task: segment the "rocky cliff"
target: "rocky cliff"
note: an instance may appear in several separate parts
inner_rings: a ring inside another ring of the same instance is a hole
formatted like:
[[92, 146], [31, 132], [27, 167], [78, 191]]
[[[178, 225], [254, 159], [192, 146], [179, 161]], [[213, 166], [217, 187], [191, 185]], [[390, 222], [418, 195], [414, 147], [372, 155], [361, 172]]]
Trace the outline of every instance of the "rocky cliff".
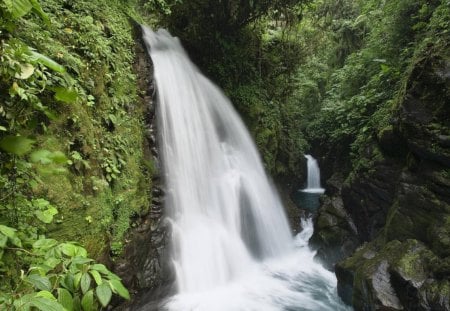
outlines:
[[145, 297], [150, 295], [155, 299], [164, 294], [166, 284], [170, 283], [170, 276], [167, 268], [166, 251], [166, 244], [167, 228], [164, 218], [163, 202], [164, 198], [164, 189], [159, 168], [159, 156], [157, 144], [156, 109], [155, 92], [153, 82], [153, 73], [152, 64], [141, 38], [142, 34], [140, 26], [136, 23], [134, 33], [136, 44], [135, 48], [136, 58], [133, 66], [138, 78], [138, 84], [141, 91], [139, 100], [146, 106], [145, 119], [145, 140], [143, 144], [144, 156], [152, 166], [151, 202], [149, 208], [135, 217], [132, 227], [127, 236], [123, 256], [115, 264], [115, 272], [120, 275], [124, 283], [135, 296], [132, 301], [116, 308], [120, 310], [133, 310], [144, 301], [152, 300]]
[[339, 293], [345, 302], [354, 305], [356, 310], [450, 310], [450, 105], [450, 56], [448, 49], [438, 48], [430, 44], [410, 67], [398, 98], [396, 109], [392, 112], [389, 126], [374, 134], [372, 145], [366, 146], [368, 155], [378, 154], [369, 169], [349, 172], [337, 165], [344, 153], [335, 158], [328, 158], [322, 167], [328, 168], [327, 194], [315, 223], [316, 231], [312, 241], [318, 249], [318, 256], [331, 270], [335, 264]]

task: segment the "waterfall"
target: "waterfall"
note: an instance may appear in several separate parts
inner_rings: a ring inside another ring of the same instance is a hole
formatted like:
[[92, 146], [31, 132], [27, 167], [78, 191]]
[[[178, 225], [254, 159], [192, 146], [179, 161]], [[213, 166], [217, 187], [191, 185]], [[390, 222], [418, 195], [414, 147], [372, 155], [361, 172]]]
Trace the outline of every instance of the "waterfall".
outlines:
[[310, 155], [304, 155], [307, 160], [307, 187], [301, 191], [315, 193], [323, 193], [324, 191], [320, 184], [320, 170], [316, 159], [315, 159]]
[[[166, 207], [168, 220], [171, 225], [171, 257], [176, 279], [176, 294], [163, 302], [161, 308], [165, 310], [227, 310], [282, 310], [290, 306], [304, 306], [294, 310], [333, 310], [343, 308], [335, 293], [335, 277], [312, 260], [314, 254], [304, 246], [306, 237], [299, 238], [303, 244], [293, 239], [280, 199], [265, 173], [260, 157], [248, 132], [226, 96], [194, 66], [183, 49], [178, 39], [173, 37], [165, 30], [154, 32], [143, 26], [144, 38], [154, 65], [154, 74], [157, 90], [157, 114], [166, 190]], [[299, 275], [306, 274], [305, 279], [312, 278], [319, 281], [321, 294], [297, 289]], [[294, 257], [300, 246], [304, 254]], [[323, 299], [314, 299], [314, 295]]]

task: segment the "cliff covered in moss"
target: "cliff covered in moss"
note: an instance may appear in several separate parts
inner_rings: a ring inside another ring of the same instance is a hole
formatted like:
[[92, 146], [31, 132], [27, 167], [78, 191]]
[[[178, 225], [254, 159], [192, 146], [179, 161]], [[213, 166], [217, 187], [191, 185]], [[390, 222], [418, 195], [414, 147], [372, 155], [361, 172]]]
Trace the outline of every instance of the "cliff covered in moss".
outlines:
[[[385, 32], [376, 34], [373, 29], [368, 38], [382, 36], [388, 40], [372, 42], [367, 40], [363, 48], [351, 54], [337, 74], [347, 73], [337, 79], [334, 86], [342, 88], [336, 93], [347, 116], [340, 129], [324, 123], [327, 118], [340, 119], [340, 111], [330, 111], [320, 116], [314, 127], [322, 126], [321, 136], [311, 131], [317, 153], [321, 156], [328, 180], [328, 196], [324, 201], [316, 222], [316, 230], [313, 241], [318, 249], [318, 257], [332, 269], [335, 263], [340, 296], [358, 310], [449, 310], [449, 241], [450, 233], [448, 224], [449, 212], [449, 120], [450, 113], [448, 105], [450, 93], [448, 31], [449, 6], [444, 3], [409, 3], [398, 1], [381, 7], [381, 12], [398, 14], [383, 17]], [[376, 63], [379, 69], [357, 67], [368, 61]], [[357, 90], [351, 82], [360, 84]], [[329, 102], [329, 108], [337, 104]]]
[[[82, 275], [86, 283], [71, 285], [52, 278], [53, 273], [64, 279], [66, 270], [60, 271], [53, 260], [51, 265], [45, 258], [60, 258], [70, 266], [76, 256], [88, 256], [84, 251], [71, 252], [79, 246], [64, 246], [61, 254], [56, 245], [67, 241], [84, 247], [93, 258], [116, 270], [122, 277], [126, 274], [129, 278], [124, 281], [131, 289], [154, 286], [154, 282], [141, 280], [136, 284], [135, 273], [121, 271], [116, 264], [130, 240], [129, 232], [133, 226], [140, 230], [160, 221], [161, 213], [155, 218], [147, 216], [160, 206], [160, 190], [152, 190], [158, 176], [155, 152], [155, 135], [150, 133], [154, 111], [151, 107], [150, 72], [137, 56], [140, 52], [135, 40], [140, 36], [130, 18], [142, 20], [137, 2], [109, 1], [108, 5], [95, 1], [73, 1], [57, 0], [37, 2], [25, 0], [16, 2], [0, 1], [1, 18], [0, 115], [0, 229], [0, 309], [3, 303], [16, 307], [20, 297], [30, 297], [21, 302], [41, 308], [52, 299], [35, 295], [32, 291], [47, 290], [47, 281], [52, 287], [53, 295], [61, 302], [65, 294], [60, 292], [68, 289], [73, 305], [88, 300], [95, 309], [109, 302], [111, 290], [127, 299], [128, 293], [113, 285], [96, 293], [94, 289], [102, 283], [94, 271]], [[29, 267], [43, 264], [39, 284], [30, 280], [37, 278]], [[93, 265], [83, 261], [79, 271], [91, 271]], [[148, 247], [150, 261], [158, 256], [156, 248]], [[100, 274], [107, 278], [106, 270], [99, 267]], [[125, 256], [129, 260], [134, 257], [127, 251]], [[158, 273], [152, 270], [152, 278], [158, 278]], [[143, 269], [139, 264], [136, 269]]]

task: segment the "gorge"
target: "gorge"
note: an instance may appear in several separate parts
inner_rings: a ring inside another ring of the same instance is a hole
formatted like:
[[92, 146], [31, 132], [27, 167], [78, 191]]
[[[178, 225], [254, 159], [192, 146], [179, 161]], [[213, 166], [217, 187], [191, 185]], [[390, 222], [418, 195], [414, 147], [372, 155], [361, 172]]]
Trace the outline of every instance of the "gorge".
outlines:
[[[447, 0], [279, 0], [109, 0], [107, 4], [99, 0], [0, 0], [0, 310], [84, 311], [101, 310], [312, 310], [450, 310], [450, 31], [450, 7]], [[143, 30], [140, 25], [169, 29], [164, 31]]]

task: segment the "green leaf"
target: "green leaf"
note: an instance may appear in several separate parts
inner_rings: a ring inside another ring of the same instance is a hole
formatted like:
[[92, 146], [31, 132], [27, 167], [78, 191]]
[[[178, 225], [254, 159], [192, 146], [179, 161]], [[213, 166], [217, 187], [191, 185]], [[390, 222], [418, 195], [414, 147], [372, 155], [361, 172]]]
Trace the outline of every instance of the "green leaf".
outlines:
[[79, 288], [81, 280], [82, 274], [83, 273], [79, 272], [75, 274], [74, 281], [74, 288], [77, 289]]
[[119, 280], [113, 279], [115, 280], [112, 280], [108, 281], [113, 292], [128, 300], [130, 299], [130, 296], [128, 291]]
[[32, 294], [27, 294], [22, 296], [19, 298], [14, 300], [13, 304], [16, 309], [22, 311], [22, 310], [27, 311], [30, 309], [30, 303], [34, 298], [35, 300], [36, 293], [30, 293]]
[[390, 71], [390, 67], [388, 65], [384, 64], [380, 64], [381, 69], [383, 73], [386, 73]]
[[33, 9], [41, 18], [46, 24], [50, 24], [50, 20], [46, 14], [43, 10], [38, 1], [36, 0], [30, 0], [30, 2], [32, 5]]
[[67, 243], [62, 243], [59, 245], [61, 250], [63, 254], [67, 255], [69, 257], [79, 257], [86, 258], [87, 256], [87, 250], [82, 247], [69, 242]]
[[70, 257], [75, 257], [77, 252], [76, 246], [70, 243], [62, 243], [61, 245], [60, 243], [62, 253]]
[[45, 264], [39, 264], [35, 265], [31, 265], [28, 270], [30, 271], [28, 272], [37, 272], [35, 273], [41, 275], [45, 275], [54, 267], [51, 267]]
[[48, 207], [50, 204], [50, 202], [42, 198], [37, 198], [39, 199], [34, 199], [33, 201], [33, 205], [38, 208], [41, 209]]
[[49, 258], [47, 258], [44, 263], [47, 266], [51, 268], [49, 269], [54, 269], [56, 266], [62, 262], [62, 260], [57, 258], [51, 257]]
[[35, 51], [31, 51], [31, 54], [35, 61], [55, 71], [60, 73], [64, 73], [65, 72], [65, 68], [61, 65], [56, 62], [50, 58], [46, 56]]
[[43, 149], [39, 150], [38, 150], [31, 153], [30, 158], [31, 162], [38, 163], [36, 162], [40, 162], [42, 164], [49, 164], [52, 162], [50, 158], [49, 157], [51, 153], [50, 151]]
[[110, 287], [105, 283], [103, 283], [96, 288], [96, 294], [99, 301], [103, 307], [106, 307], [109, 303], [111, 299], [112, 295], [112, 293]]
[[55, 89], [54, 87], [55, 93], [54, 97], [58, 100], [67, 103], [73, 103], [77, 100], [78, 96], [78, 94], [76, 90], [64, 88], [62, 87], [56, 87]]
[[52, 288], [51, 284], [48, 278], [35, 274], [33, 274], [26, 277], [25, 280], [32, 284], [32, 285], [38, 289], [45, 291], [47, 290], [51, 290]]
[[56, 151], [52, 153], [51, 152], [50, 158], [54, 163], [59, 164], [66, 164], [68, 159], [67, 158], [64, 153], [63, 153], [60, 151]]
[[103, 283], [102, 280], [100, 273], [98, 271], [94, 270], [90, 269], [92, 270], [89, 270], [90, 275], [91, 274], [95, 281], [97, 285], [101, 285]]
[[89, 258], [82, 257], [76, 256], [77, 257], [73, 257], [71, 262], [76, 265], [80, 264], [84, 264], [92, 262], [93, 260]]
[[61, 305], [56, 301], [51, 300], [43, 297], [36, 297], [30, 301], [30, 306], [32, 306], [38, 308], [38, 310], [45, 311], [65, 311], [63, 306]]
[[50, 206], [46, 209], [48, 210], [40, 211], [35, 211], [35, 214], [38, 219], [47, 224], [51, 223], [53, 220], [54, 215], [58, 214], [58, 212], [56, 208], [52, 206]]
[[13, 0], [11, 1], [3, 1], [6, 5], [8, 10], [11, 14], [14, 19], [18, 19], [27, 14], [33, 7], [30, 1], [28, 0]]
[[58, 242], [56, 240], [52, 239], [47, 239], [43, 238], [34, 242], [32, 246], [34, 248], [32, 249], [37, 249], [46, 250], [51, 248], [57, 245]]
[[81, 304], [83, 311], [93, 311], [94, 309], [94, 299], [93, 290], [89, 290], [83, 297], [81, 301]]
[[80, 297], [76, 296], [75, 296], [73, 300], [74, 311], [81, 311], [82, 309], [81, 304]]
[[17, 235], [16, 232], [17, 230], [13, 228], [2, 225], [0, 225], [0, 234], [1, 232], [4, 236], [8, 237], [12, 244], [18, 247], [22, 247], [22, 245], [21, 241]]
[[91, 269], [93, 269], [103, 274], [108, 275], [111, 273], [103, 264], [95, 264], [91, 266]]
[[7, 152], [21, 156], [27, 153], [31, 150], [34, 141], [24, 137], [20, 136], [5, 136], [0, 142], [0, 148], [6, 151]]
[[88, 273], [84, 273], [81, 278], [80, 287], [81, 285], [81, 289], [84, 295], [89, 289], [91, 284], [91, 278], [89, 274]]
[[41, 297], [55, 301], [56, 301], [56, 299], [51, 292], [50, 292], [46, 290], [41, 290], [43, 291], [38, 292], [35, 297]]
[[10, 239], [11, 243], [16, 246], [18, 247], [22, 247], [22, 243], [19, 237], [15, 236], [11, 238]]
[[76, 290], [74, 283], [75, 282], [73, 273], [68, 273], [64, 278], [65, 279], [61, 280], [61, 285], [67, 289], [71, 292], [75, 292]]
[[2, 225], [0, 225], [0, 232], [4, 235], [9, 238], [12, 238], [16, 236], [16, 233], [15, 233], [17, 230], [13, 228]]
[[72, 311], [74, 310], [73, 305], [73, 300], [72, 296], [69, 291], [63, 288], [58, 288], [57, 292], [58, 294], [58, 302], [68, 311]]
[[6, 247], [6, 245], [8, 238], [6, 235], [0, 234], [0, 248], [2, 248]]
[[0, 126], [0, 131], [7, 131], [7, 128], [3, 126]]

